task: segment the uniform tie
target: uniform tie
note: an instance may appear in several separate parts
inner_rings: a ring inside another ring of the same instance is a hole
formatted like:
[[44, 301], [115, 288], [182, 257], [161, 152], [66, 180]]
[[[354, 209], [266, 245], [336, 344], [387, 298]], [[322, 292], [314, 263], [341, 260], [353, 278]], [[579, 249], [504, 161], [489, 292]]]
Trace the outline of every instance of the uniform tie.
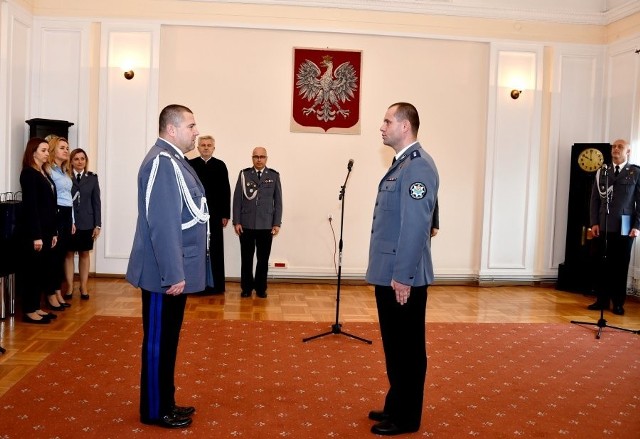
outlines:
[[257, 173], [259, 181], [261, 178], [262, 171], [258, 171]]
[[79, 172], [76, 176], [76, 179], [79, 184], [81, 179], [82, 174], [80, 173]]
[[617, 177], [618, 176], [620, 172], [620, 168], [618, 164], [617, 166], [616, 164], [614, 174]]

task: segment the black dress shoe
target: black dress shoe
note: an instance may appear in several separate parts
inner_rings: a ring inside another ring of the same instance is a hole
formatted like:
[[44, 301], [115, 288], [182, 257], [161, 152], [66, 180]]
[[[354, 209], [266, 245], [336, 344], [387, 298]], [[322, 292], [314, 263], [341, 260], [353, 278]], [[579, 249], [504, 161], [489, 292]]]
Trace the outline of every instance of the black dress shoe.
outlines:
[[42, 324], [49, 324], [51, 321], [51, 319], [45, 318], [44, 317], [40, 319], [34, 319], [25, 314], [24, 316], [23, 314], [23, 320], [25, 323]]
[[71, 307], [71, 304], [64, 302], [60, 302], [60, 306], [63, 306], [61, 307], [66, 308]]
[[265, 292], [256, 292], [256, 296], [260, 298], [267, 298], [267, 293]]
[[82, 300], [89, 300], [90, 296], [88, 293], [81, 293], [80, 295]]
[[166, 415], [158, 419], [153, 420], [145, 419], [141, 419], [141, 422], [148, 425], [156, 425], [165, 428], [173, 429], [180, 428], [185, 428], [192, 424], [192, 419], [188, 417], [179, 417], [172, 415]]
[[608, 310], [609, 308], [608, 304], [605, 304], [599, 301], [597, 301], [587, 307], [587, 309], [592, 310], [599, 310], [603, 309]]
[[53, 320], [57, 318], [57, 315], [52, 313], [49, 313], [45, 314], [40, 314], [41, 317], [51, 320]]
[[190, 416], [196, 412], [195, 407], [191, 406], [176, 406], [178, 405], [174, 406], [172, 410], [172, 414], [177, 417], [185, 417]]
[[385, 412], [380, 410], [380, 411], [373, 410], [369, 412], [368, 417], [370, 419], [374, 421], [380, 422], [385, 421], [390, 419], [390, 416], [386, 413]]
[[65, 308], [62, 306], [57, 306], [50, 304], [52, 303], [47, 302], [48, 308], [55, 311], [64, 311]]
[[390, 421], [386, 420], [372, 426], [371, 432], [375, 434], [387, 436], [397, 435], [405, 433], [416, 432], [420, 429], [418, 428], [412, 429], [398, 426], [394, 423]]
[[624, 315], [624, 310], [623, 306], [614, 306], [612, 312], [617, 315]]
[[67, 299], [68, 300], [72, 299], [73, 295], [73, 294], [69, 292], [64, 295], [64, 299]]
[[243, 291], [241, 293], [241, 297], [245, 298], [247, 297], [251, 297], [251, 292]]

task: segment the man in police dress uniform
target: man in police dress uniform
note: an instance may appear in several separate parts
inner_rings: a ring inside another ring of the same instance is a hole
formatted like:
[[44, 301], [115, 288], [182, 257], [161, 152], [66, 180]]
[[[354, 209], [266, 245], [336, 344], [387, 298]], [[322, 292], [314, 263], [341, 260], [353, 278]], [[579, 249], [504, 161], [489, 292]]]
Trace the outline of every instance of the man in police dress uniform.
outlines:
[[[591, 231], [595, 238], [602, 264], [597, 275], [597, 301], [587, 307], [592, 310], [608, 309], [612, 301], [614, 314], [623, 315], [624, 310], [629, 262], [634, 239], [640, 234], [640, 168], [629, 163], [630, 145], [626, 140], [618, 139], [612, 145], [611, 152], [613, 164], [605, 171], [598, 171], [592, 190], [590, 208]], [[625, 226], [623, 230], [623, 217], [626, 217]]]
[[[282, 192], [279, 172], [265, 166], [268, 158], [266, 149], [262, 147], [255, 147], [252, 155], [253, 167], [247, 168], [240, 172], [234, 192], [233, 205], [233, 221], [235, 232], [240, 237], [241, 251], [241, 297], [250, 297], [252, 290], [256, 290], [256, 295], [261, 298], [266, 298], [268, 265], [273, 237], [279, 233], [282, 219]], [[254, 251], [257, 255], [255, 278], [253, 272], [253, 263]]]
[[393, 148], [396, 154], [392, 165], [380, 182], [373, 217], [368, 266], [366, 280], [374, 285], [381, 333], [390, 388], [387, 393], [383, 410], [374, 410], [369, 413], [369, 418], [379, 422], [370, 429], [373, 433], [381, 435], [393, 435], [418, 431], [420, 426], [427, 364], [425, 330], [427, 287], [434, 279], [431, 255], [430, 236], [439, 183], [438, 173], [433, 160], [418, 143], [419, 115], [414, 106], [408, 103], [401, 102], [391, 105], [387, 110], [381, 130], [384, 144]]

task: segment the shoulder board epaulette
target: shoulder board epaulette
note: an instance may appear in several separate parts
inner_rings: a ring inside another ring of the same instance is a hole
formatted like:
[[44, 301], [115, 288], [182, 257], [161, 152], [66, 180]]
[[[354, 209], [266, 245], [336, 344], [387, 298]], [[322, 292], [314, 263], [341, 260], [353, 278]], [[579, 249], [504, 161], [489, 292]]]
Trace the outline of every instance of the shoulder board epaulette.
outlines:
[[268, 168], [269, 171], [275, 173], [275, 174], [279, 174], [277, 170], [276, 172], [276, 170], [272, 168]]
[[254, 168], [250, 167], [249, 167], [244, 169], [243, 168], [242, 172], [247, 172], [252, 170]]
[[95, 174], [95, 173], [91, 171], [87, 171], [87, 175], [93, 175], [97, 176], [97, 174]]
[[417, 150], [416, 150], [412, 152], [410, 156], [412, 160], [421, 156], [419, 151]]
[[632, 164], [630, 166], [637, 169], [640, 169], [640, 165]]

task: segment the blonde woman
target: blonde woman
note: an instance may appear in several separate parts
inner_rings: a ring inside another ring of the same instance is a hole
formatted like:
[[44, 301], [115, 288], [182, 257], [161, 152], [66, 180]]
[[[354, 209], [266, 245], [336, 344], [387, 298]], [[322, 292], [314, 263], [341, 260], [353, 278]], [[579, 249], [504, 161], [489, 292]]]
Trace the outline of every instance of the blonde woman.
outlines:
[[71, 266], [70, 275], [65, 260], [71, 237], [75, 232], [75, 226], [73, 218], [73, 205], [71, 192], [72, 188], [72, 180], [70, 176], [69, 155], [69, 145], [66, 138], [55, 136], [51, 136], [49, 140], [49, 155], [50, 175], [55, 184], [57, 195], [57, 216], [58, 240], [53, 260], [53, 275], [51, 281], [51, 293], [48, 297], [49, 307], [54, 310], [61, 311], [70, 306], [64, 299], [62, 295], [62, 285], [65, 280], [71, 287], [73, 280], [73, 266]]

